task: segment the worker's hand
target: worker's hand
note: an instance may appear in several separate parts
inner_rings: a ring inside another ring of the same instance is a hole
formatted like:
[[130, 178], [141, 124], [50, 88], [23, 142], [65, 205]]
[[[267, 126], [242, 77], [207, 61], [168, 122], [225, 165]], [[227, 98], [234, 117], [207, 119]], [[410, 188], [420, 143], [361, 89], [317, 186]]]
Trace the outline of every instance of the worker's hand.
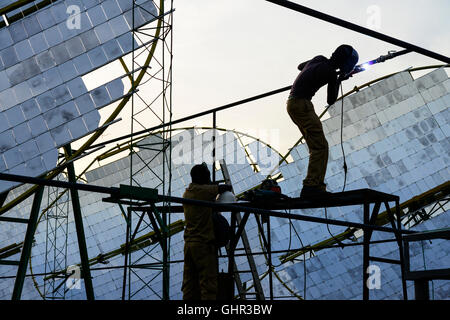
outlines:
[[227, 191], [232, 191], [232, 186], [227, 184], [220, 184], [222, 185], [218, 185], [218, 191], [220, 194], [223, 193]]
[[341, 82], [347, 80], [351, 77], [352, 77], [352, 73], [347, 73], [349, 74], [340, 74], [338, 78], [338, 81]]

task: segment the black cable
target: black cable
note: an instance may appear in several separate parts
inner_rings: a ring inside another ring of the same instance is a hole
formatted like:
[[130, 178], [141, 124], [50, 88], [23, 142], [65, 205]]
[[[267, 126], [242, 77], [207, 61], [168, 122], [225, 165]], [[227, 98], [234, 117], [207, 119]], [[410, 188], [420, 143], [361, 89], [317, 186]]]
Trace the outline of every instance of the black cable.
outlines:
[[[341, 141], [340, 141], [343, 158], [344, 179], [344, 183], [342, 191], [342, 193], [345, 189], [347, 176], [347, 172], [348, 168], [347, 167], [345, 154], [343, 144], [343, 119], [344, 103], [344, 99], [342, 82], [340, 83], [341, 97], [341, 131], [340, 135]], [[342, 249], [344, 248], [344, 247], [343, 243], [332, 234], [330, 230], [329, 225], [327, 222], [326, 224], [328, 232], [333, 239], [337, 242]], [[327, 214], [327, 209], [325, 206], [325, 218], [328, 219]]]
[[342, 193], [345, 189], [346, 185], [347, 174], [348, 168], [347, 166], [345, 153], [343, 145], [343, 119], [344, 103], [344, 99], [342, 81], [340, 85], [341, 93], [341, 124], [340, 141], [343, 158], [344, 179], [344, 185], [343, 183]]
[[[306, 261], [306, 253], [303, 254], [303, 255], [304, 281], [304, 286], [303, 291], [304, 289], [303, 295], [303, 299], [307, 300], [306, 299], [306, 292], [307, 284], [306, 286], [307, 277], [306, 279], [307, 274]], [[293, 224], [291, 219], [289, 217], [289, 222], [293, 229], [299, 241], [301, 246], [304, 247], [304, 245], [298, 233]], [[289, 214], [291, 212], [290, 208], [289, 210]], [[310, 254], [311, 256], [311, 253]]]

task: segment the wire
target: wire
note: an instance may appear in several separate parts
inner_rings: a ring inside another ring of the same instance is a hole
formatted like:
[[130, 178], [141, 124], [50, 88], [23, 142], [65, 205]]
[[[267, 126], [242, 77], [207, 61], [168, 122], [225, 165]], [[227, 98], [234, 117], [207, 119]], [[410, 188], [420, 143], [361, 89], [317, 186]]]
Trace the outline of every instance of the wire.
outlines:
[[[336, 241], [341, 248], [342, 250], [345, 247], [343, 243], [331, 233], [329, 226], [329, 225], [327, 222], [326, 224], [328, 232], [332, 238]], [[327, 214], [327, 209], [325, 206], [324, 210], [325, 208], [325, 218], [328, 219]]]
[[[306, 301], [307, 278], [306, 257], [306, 252], [305, 252], [303, 257], [304, 277], [303, 299], [305, 299]], [[289, 222], [293, 229], [297, 237], [300, 242], [301, 246], [304, 247], [304, 245], [298, 233], [293, 224], [291, 219], [289, 217]], [[289, 208], [289, 213], [290, 215], [291, 211]], [[290, 250], [290, 247], [289, 248]]]
[[[426, 264], [425, 253], [424, 246], [423, 242], [425, 241], [421, 241], [422, 253], [423, 262], [424, 266], [424, 270], [427, 270]], [[432, 291], [432, 300], [435, 300], [434, 295], [434, 283], [431, 279]]]
[[343, 119], [344, 103], [344, 99], [342, 81], [340, 85], [341, 95], [342, 99], [341, 100], [341, 124], [340, 141], [343, 158], [344, 179], [344, 183], [343, 185], [342, 192], [345, 190], [347, 177], [347, 173], [348, 169], [347, 166], [345, 153], [343, 145]]
[[[344, 180], [342, 191], [342, 192], [345, 190], [347, 177], [347, 172], [348, 168], [347, 167], [345, 153], [343, 145], [343, 120], [344, 102], [344, 98], [342, 82], [340, 83], [341, 99], [341, 124], [340, 141], [343, 158]], [[341, 241], [334, 236], [331, 232], [328, 223], [326, 223], [327, 228], [328, 232], [333, 239], [337, 242], [343, 250], [344, 246]], [[327, 209], [325, 206], [325, 218], [328, 219], [327, 214]]]

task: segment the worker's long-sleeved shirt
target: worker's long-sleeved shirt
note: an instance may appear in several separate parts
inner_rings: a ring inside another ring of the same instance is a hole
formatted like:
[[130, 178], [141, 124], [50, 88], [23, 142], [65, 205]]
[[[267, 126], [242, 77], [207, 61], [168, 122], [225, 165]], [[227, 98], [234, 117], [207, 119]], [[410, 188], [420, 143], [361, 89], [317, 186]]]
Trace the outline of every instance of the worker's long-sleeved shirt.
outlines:
[[[212, 217], [212, 208], [183, 204], [185, 219], [185, 229], [184, 236], [185, 242], [191, 242], [214, 243], [215, 239], [213, 222]], [[182, 198], [209, 201], [214, 201], [218, 193], [218, 185], [212, 185], [191, 183], [185, 191]]]
[[294, 82], [291, 90], [290, 97], [297, 98], [304, 98], [310, 100], [320, 88], [326, 84], [328, 84], [327, 91], [327, 103], [330, 105], [336, 101], [339, 87], [339, 83], [337, 76], [336, 69], [331, 65], [330, 60], [322, 56], [316, 56], [314, 58], [299, 65], [298, 69], [301, 71]]

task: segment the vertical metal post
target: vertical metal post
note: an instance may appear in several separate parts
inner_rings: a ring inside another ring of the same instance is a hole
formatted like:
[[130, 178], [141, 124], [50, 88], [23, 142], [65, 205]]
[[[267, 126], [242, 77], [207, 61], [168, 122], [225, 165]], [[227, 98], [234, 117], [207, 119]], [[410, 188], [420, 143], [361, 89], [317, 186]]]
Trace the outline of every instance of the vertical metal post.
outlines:
[[213, 158], [212, 165], [212, 181], [215, 182], [216, 180], [215, 164], [216, 162], [216, 125], [217, 127], [216, 118], [216, 112], [213, 112], [213, 138], [212, 136], [213, 142], [213, 149], [212, 154]]
[[268, 216], [267, 219], [267, 233], [268, 231], [267, 240], [267, 245], [268, 243], [267, 249], [268, 255], [269, 275], [269, 286], [270, 300], [273, 300], [273, 283], [272, 266], [272, 262], [271, 243], [271, 235], [270, 216]]
[[[236, 213], [232, 211], [231, 215], [231, 219], [230, 224], [232, 234], [231, 235], [231, 240], [229, 244], [228, 243], [229, 250], [227, 250], [228, 252], [228, 274], [233, 275], [233, 278], [235, 278], [234, 269], [235, 262], [234, 259], [234, 249], [235, 247], [234, 242], [237, 241], [236, 236]], [[234, 295], [235, 281], [232, 281], [231, 290], [232, 288], [232, 295]]]
[[[168, 240], [168, 230], [165, 218], [168, 214], [163, 214], [161, 219], [158, 215], [158, 210], [153, 202], [151, 205], [152, 211], [147, 211], [150, 221], [156, 234], [160, 239], [160, 245], [162, 250], [163, 256], [163, 300], [169, 300], [170, 296], [169, 292], [170, 284], [169, 262], [168, 259], [169, 255]], [[157, 227], [159, 222], [159, 228]]]
[[422, 279], [418, 280], [415, 280], [414, 282], [415, 300], [430, 300], [429, 289], [429, 281], [427, 280]]
[[9, 191], [7, 191], [0, 194], [0, 207], [3, 206], [4, 203], [7, 198], [7, 197], [9, 193]]
[[[396, 200], [395, 203], [396, 208], [397, 228], [398, 230], [396, 231], [399, 249], [400, 253], [399, 252], [400, 260], [402, 283], [404, 301], [408, 299], [407, 292], [406, 280], [405, 267], [405, 254], [403, 244], [403, 237], [401, 231], [402, 228], [401, 219], [399, 200]], [[408, 268], [409, 270], [409, 266], [408, 264]], [[409, 246], [408, 249], [409, 251]]]
[[[364, 232], [363, 239], [363, 300], [369, 300], [369, 290], [367, 284], [367, 283], [369, 276], [367, 272], [368, 271], [369, 263], [369, 248], [370, 234], [370, 230], [364, 227], [363, 232]], [[364, 203], [364, 215], [363, 219], [365, 225], [369, 224], [369, 209], [370, 205], [368, 203]]]
[[122, 296], [122, 300], [125, 300], [126, 292], [127, 281], [128, 269], [129, 247], [130, 245], [131, 223], [131, 215], [130, 210], [127, 210], [127, 211], [126, 215], [121, 205], [119, 203], [119, 205], [121, 209], [124, 214], [126, 221], [126, 238], [124, 256], [124, 270], [123, 277]]
[[39, 213], [42, 200], [44, 187], [40, 186], [35, 193], [31, 210], [30, 217], [23, 246], [19, 265], [17, 273], [12, 296], [12, 300], [20, 300], [27, 268], [27, 264], [31, 254], [31, 249], [35, 231], [36, 230]]
[[[78, 246], [79, 246], [82, 271], [82, 275], [84, 279], [86, 294], [88, 300], [95, 300], [94, 292], [92, 283], [92, 279], [90, 271], [89, 260], [83, 223], [80, 202], [78, 192], [75, 188], [70, 188], [70, 192], [71, 196], [75, 225], [77, 234]], [[73, 162], [70, 162], [67, 167], [68, 176], [69, 182], [76, 183], [75, 172]], [[64, 147], [64, 148], [68, 157], [73, 153], [72, 152], [70, 144]]]

